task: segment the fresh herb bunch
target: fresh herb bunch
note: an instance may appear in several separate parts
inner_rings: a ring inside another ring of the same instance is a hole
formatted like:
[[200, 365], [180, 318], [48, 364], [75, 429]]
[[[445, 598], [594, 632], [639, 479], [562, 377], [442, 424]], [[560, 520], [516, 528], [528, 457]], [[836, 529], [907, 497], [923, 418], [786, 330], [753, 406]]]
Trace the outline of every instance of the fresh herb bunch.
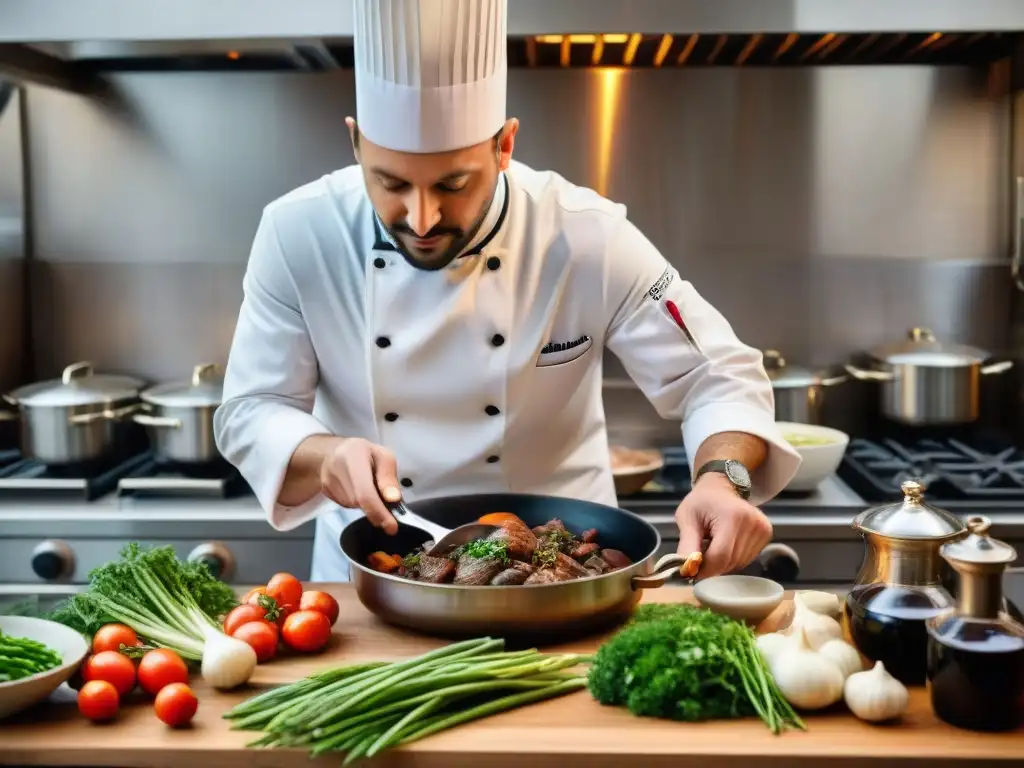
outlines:
[[232, 588], [213, 577], [204, 562], [179, 562], [171, 546], [144, 549], [134, 541], [123, 549], [119, 560], [98, 567], [89, 572], [89, 588], [60, 603], [48, 618], [91, 636], [104, 624], [116, 622], [126, 623], [147, 639], [174, 649], [187, 658], [198, 659], [202, 657], [204, 625], [219, 629], [218, 619], [238, 603]]
[[509, 561], [508, 548], [505, 542], [483, 539], [478, 539], [466, 543], [456, 549], [449, 557], [456, 560], [460, 557], [464, 556], [475, 559], [495, 559], [507, 564]]
[[694, 605], [641, 605], [633, 620], [598, 650], [588, 676], [588, 687], [593, 697], [602, 704], [625, 707], [635, 715], [689, 721], [759, 716], [775, 734], [786, 728], [805, 728], [804, 724], [781, 694], [756, 646], [754, 632], [743, 624]]

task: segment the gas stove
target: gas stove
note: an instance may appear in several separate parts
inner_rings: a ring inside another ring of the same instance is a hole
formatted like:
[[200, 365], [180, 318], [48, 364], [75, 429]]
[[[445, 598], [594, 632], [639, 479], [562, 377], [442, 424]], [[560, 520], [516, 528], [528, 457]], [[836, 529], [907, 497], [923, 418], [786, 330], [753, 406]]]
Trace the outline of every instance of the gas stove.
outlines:
[[34, 460], [21, 458], [16, 452], [7, 464], [0, 464], [0, 498], [23, 498], [27, 496], [45, 496], [49, 498], [73, 496], [90, 502], [115, 491], [119, 479], [135, 471], [149, 460], [146, 455], [138, 455], [121, 458], [100, 465], [80, 466], [49, 466]]

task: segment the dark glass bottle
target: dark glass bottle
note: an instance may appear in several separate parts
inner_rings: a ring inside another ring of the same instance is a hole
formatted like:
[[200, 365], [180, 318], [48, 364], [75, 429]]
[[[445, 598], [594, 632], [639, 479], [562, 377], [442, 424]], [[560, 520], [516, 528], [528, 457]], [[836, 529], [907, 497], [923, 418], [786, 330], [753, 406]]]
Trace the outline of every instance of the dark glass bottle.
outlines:
[[954, 726], [977, 731], [1011, 731], [1024, 724], [1024, 627], [1007, 613], [1002, 591], [1004, 569], [1017, 558], [1013, 547], [988, 536], [989, 521], [983, 515], [968, 519], [970, 535], [962, 540], [944, 545], [939, 552], [959, 574], [959, 587], [956, 607], [927, 621], [928, 657], [927, 681], [933, 709], [938, 717]]

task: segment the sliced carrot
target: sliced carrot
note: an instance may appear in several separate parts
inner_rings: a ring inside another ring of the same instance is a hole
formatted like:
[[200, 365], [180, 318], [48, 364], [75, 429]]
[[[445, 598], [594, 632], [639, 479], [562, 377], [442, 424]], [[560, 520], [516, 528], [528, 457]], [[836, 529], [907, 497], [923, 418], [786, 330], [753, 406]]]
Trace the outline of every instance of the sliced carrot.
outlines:
[[515, 514], [508, 512], [493, 512], [482, 516], [478, 519], [478, 523], [488, 525], [500, 526], [508, 522], [516, 521], [522, 523], [522, 520]]
[[370, 554], [368, 558], [368, 563], [374, 570], [385, 573], [390, 573], [398, 569], [401, 565], [401, 559], [382, 551], [378, 551]]

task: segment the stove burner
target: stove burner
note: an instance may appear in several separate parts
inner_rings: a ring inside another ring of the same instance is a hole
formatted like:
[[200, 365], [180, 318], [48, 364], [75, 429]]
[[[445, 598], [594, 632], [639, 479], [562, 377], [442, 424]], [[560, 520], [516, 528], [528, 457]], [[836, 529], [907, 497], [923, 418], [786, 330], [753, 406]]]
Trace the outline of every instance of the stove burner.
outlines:
[[117, 482], [117, 495], [122, 496], [155, 498], [166, 497], [201, 497], [228, 498], [250, 493], [250, 488], [235, 468], [227, 464], [187, 467], [160, 464], [150, 459]]
[[92, 501], [113, 491], [116, 487], [118, 479], [130, 473], [137, 467], [150, 460], [147, 454], [136, 455], [104, 466], [69, 465], [65, 466], [49, 466], [31, 459], [22, 459], [19, 454], [17, 459], [5, 466], [0, 463], [0, 496], [70, 495], [83, 497], [87, 501]]
[[902, 442], [887, 438], [877, 442], [860, 439], [851, 440], [838, 475], [866, 500], [881, 501], [898, 497], [900, 485], [907, 480], [915, 480], [925, 485], [928, 496], [936, 500], [994, 500], [1013, 501], [1024, 500], [1024, 451], [1006, 443], [989, 440], [967, 442], [959, 439], [923, 439], [911, 442]]

